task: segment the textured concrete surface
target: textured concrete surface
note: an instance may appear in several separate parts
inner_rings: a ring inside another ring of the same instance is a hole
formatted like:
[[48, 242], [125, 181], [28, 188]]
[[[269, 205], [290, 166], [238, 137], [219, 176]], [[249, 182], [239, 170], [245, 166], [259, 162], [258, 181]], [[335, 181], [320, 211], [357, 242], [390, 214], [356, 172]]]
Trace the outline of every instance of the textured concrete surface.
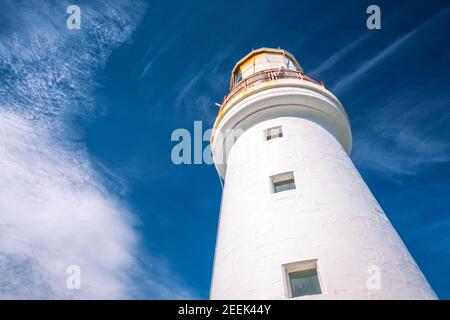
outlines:
[[[287, 299], [287, 292], [282, 265], [316, 258], [323, 294], [301, 297], [312, 299], [434, 299], [436, 296], [386, 216], [341, 145], [329, 131], [312, 121], [298, 117], [277, 117], [260, 122], [248, 127], [231, 149], [228, 156], [211, 292], [211, 299]], [[270, 176], [288, 171], [294, 171], [296, 189], [275, 194], [271, 192]], [[370, 289], [367, 285], [371, 265], [380, 270], [380, 289]], [[282, 125], [283, 138], [264, 141], [264, 129]]]

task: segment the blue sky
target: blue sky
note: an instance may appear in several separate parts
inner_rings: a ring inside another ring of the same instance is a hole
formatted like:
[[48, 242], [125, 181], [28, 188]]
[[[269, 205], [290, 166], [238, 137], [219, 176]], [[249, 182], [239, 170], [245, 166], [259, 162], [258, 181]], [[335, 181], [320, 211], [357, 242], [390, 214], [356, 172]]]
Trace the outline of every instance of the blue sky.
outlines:
[[[228, 90], [229, 74], [235, 62], [253, 49], [261, 47], [280, 47], [293, 53], [307, 73], [321, 80], [342, 101], [350, 118], [353, 132], [352, 159], [439, 297], [450, 299], [450, 186], [450, 112], [450, 46], [447, 39], [450, 26], [450, 7], [447, 1], [378, 1], [382, 16], [382, 30], [366, 29], [366, 8], [372, 1], [318, 1], [173, 1], [78, 1], [82, 15], [81, 30], [66, 30], [65, 25], [67, 1], [5, 1], [0, 6], [0, 147], [7, 151], [1, 155], [0, 185], [9, 191], [0, 198], [0, 275], [0, 297], [74, 297], [59, 288], [63, 267], [70, 263], [80, 264], [86, 271], [88, 284], [80, 297], [208, 298], [222, 186], [212, 165], [174, 165], [169, 157], [175, 142], [170, 141], [171, 133], [179, 127], [193, 131], [194, 121], [202, 120], [204, 130], [211, 127], [217, 111], [214, 102], [220, 102]], [[29, 279], [51, 279], [31, 285]], [[17, 289], [26, 285], [30, 290]]]

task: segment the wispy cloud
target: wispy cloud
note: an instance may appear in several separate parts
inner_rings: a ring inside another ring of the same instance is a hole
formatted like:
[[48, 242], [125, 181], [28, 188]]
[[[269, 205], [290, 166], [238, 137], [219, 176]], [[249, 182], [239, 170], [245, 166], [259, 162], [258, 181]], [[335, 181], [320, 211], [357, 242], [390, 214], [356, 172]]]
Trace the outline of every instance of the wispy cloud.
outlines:
[[[104, 189], [91, 168], [83, 151], [69, 151], [54, 144], [54, 140], [48, 131], [14, 113], [0, 111], [0, 146], [2, 151], [0, 157], [0, 184], [2, 188], [0, 199], [0, 272], [1, 276], [0, 297], [9, 298], [67, 298], [71, 297], [94, 298], [118, 298], [126, 295], [126, 269], [133, 267], [133, 256], [137, 239], [128, 209]], [[68, 290], [65, 285], [67, 277], [66, 269], [70, 265], [80, 265], [82, 272], [82, 288], [80, 292]]]
[[166, 41], [163, 46], [158, 48], [159, 49], [153, 49], [151, 52], [147, 52], [145, 56], [145, 66], [139, 76], [138, 79], [139, 80], [145, 77], [151, 67], [155, 62], [158, 58], [167, 51], [178, 38], [181, 34], [182, 33], [178, 33], [176, 34], [171, 36], [170, 40]]
[[318, 76], [319, 75], [330, 68], [335, 67], [336, 63], [346, 56], [353, 50], [355, 49], [363, 43], [368, 37], [374, 33], [367, 32], [362, 36], [355, 41], [354, 41], [343, 48], [331, 56], [323, 62], [317, 67], [311, 71], [309, 73], [314, 76]]
[[350, 74], [346, 76], [341, 80], [335, 84], [333, 88], [331, 88], [332, 91], [337, 92], [342, 91], [349, 87], [353, 82], [363, 76], [374, 67], [394, 52], [400, 47], [408, 41], [412, 39], [415, 35], [427, 25], [431, 23], [435, 20], [442, 18], [449, 9], [446, 9], [439, 12], [434, 15], [429, 19], [406, 34], [392, 42], [389, 46], [377, 53], [374, 57], [367, 61], [363, 62], [361, 66], [356, 70]]
[[[179, 89], [178, 93], [175, 99], [175, 105], [176, 109], [180, 109], [183, 106], [191, 106], [194, 111], [199, 113], [204, 118], [213, 119], [217, 113], [217, 108], [214, 103], [215, 102], [221, 102], [221, 98], [217, 101], [212, 100], [211, 93], [213, 97], [216, 92], [221, 92], [228, 81], [228, 75], [223, 73], [219, 72], [219, 68], [228, 55], [228, 52], [221, 52], [212, 58], [203, 57], [191, 65], [191, 68], [185, 72], [177, 85]], [[209, 61], [204, 65], [204, 61]]]
[[[352, 156], [358, 166], [376, 171], [396, 180], [403, 175], [416, 175], [424, 166], [442, 163], [450, 161], [450, 143], [437, 133], [444, 132], [446, 127], [444, 121], [445, 116], [437, 120], [428, 118], [433, 114], [448, 114], [446, 110], [450, 101], [447, 96], [447, 92], [438, 93], [438, 87], [433, 82], [415, 82], [411, 81], [408, 86], [398, 87], [394, 90], [384, 89], [382, 95], [378, 94], [367, 113], [361, 114], [353, 121], [354, 135], [354, 146]], [[363, 63], [361, 67], [337, 83], [331, 91], [338, 92], [351, 88], [351, 84], [358, 79], [367, 75], [369, 71], [378, 66], [389, 56], [393, 54], [404, 54], [405, 43], [414, 39], [419, 42], [424, 39], [418, 34], [427, 28], [430, 33], [449, 13], [449, 8], [440, 11], [408, 33], [399, 38], [369, 60]], [[422, 94], [428, 90], [433, 90], [434, 94], [431, 98]]]
[[[399, 131], [393, 136], [378, 136], [370, 138], [366, 137], [357, 139], [356, 142], [358, 151], [355, 156], [355, 161], [358, 165], [391, 175], [396, 174], [411, 175], [417, 173], [417, 169], [423, 165], [450, 161], [450, 144], [444, 141], [435, 140], [428, 137], [424, 137], [420, 131], [409, 128], [399, 128]], [[389, 145], [388, 140], [393, 145]], [[380, 139], [377, 142], [376, 138]]]
[[183, 29], [180, 30], [178, 24], [179, 21], [188, 14], [185, 7], [180, 7], [167, 21], [165, 25], [159, 26], [157, 34], [152, 38], [150, 40], [142, 59], [140, 63], [140, 69], [136, 71], [136, 74], [139, 73], [138, 80], [143, 79], [146, 75], [152, 66], [162, 55], [168, 51], [179, 37], [183, 34]]
[[377, 110], [376, 114], [371, 113], [370, 117], [364, 118], [365, 129], [355, 136], [353, 158], [359, 166], [372, 169], [386, 174], [392, 177], [396, 175], [411, 175], [416, 174], [418, 169], [422, 166], [450, 161], [450, 142], [436, 135], [439, 124], [435, 122], [428, 123], [428, 127], [423, 125], [426, 115], [432, 113], [438, 113], [448, 107], [450, 100], [446, 97], [421, 97], [414, 94], [400, 94], [383, 103], [384, 107]]
[[387, 56], [394, 51], [409, 39], [416, 33], [419, 27], [406, 34], [393, 42], [393, 43], [386, 48], [380, 52], [374, 57], [368, 61], [364, 62], [361, 67], [338, 82], [334, 86], [331, 91], [338, 92], [344, 90], [346, 87], [362, 76], [375, 66]]
[[[82, 30], [69, 31], [65, 27], [65, 9], [68, 3], [51, 4], [43, 2], [22, 2], [11, 1], [2, 3], [2, 14], [12, 19], [3, 19], [3, 32], [0, 36], [0, 162], [0, 213], [0, 298], [126, 298], [135, 295], [150, 298], [168, 298], [167, 292], [172, 288], [182, 297], [193, 296], [177, 279], [161, 280], [167, 272], [159, 260], [152, 260], [152, 265], [145, 270], [137, 257], [147, 255], [140, 245], [136, 218], [126, 204], [110, 191], [111, 185], [95, 171], [83, 143], [78, 142], [83, 133], [74, 126], [74, 116], [87, 120], [96, 114], [96, 100], [93, 94], [96, 70], [105, 62], [114, 48], [127, 40], [144, 9], [141, 3], [117, 1], [81, 5], [82, 15]], [[68, 290], [66, 268], [70, 265], [78, 265], [81, 269], [81, 290]], [[144, 293], [144, 288], [135, 285], [136, 276], [141, 283], [148, 283], [159, 290]]]

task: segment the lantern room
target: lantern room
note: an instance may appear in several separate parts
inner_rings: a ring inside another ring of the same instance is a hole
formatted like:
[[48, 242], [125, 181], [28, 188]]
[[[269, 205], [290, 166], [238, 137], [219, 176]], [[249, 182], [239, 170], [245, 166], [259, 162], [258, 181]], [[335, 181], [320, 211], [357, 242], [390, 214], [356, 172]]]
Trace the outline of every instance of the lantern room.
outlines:
[[273, 69], [285, 69], [297, 71], [303, 71], [296, 59], [292, 54], [282, 49], [260, 48], [251, 52], [236, 64], [232, 71], [230, 86], [230, 91], [242, 80], [247, 78], [261, 71]]

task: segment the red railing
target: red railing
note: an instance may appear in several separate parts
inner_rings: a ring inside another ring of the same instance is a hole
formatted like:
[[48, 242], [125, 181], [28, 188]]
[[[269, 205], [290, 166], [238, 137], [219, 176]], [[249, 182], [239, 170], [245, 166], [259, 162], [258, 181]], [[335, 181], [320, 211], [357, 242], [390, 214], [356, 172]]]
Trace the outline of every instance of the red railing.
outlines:
[[223, 102], [220, 107], [222, 107], [229, 101], [240, 93], [258, 84], [271, 81], [282, 79], [294, 79], [292, 78], [308, 81], [319, 85], [324, 86], [324, 83], [313, 78], [307, 75], [300, 71], [293, 70], [287, 69], [268, 69], [256, 73], [244, 79], [237, 83], [227, 96], [225, 96]]

